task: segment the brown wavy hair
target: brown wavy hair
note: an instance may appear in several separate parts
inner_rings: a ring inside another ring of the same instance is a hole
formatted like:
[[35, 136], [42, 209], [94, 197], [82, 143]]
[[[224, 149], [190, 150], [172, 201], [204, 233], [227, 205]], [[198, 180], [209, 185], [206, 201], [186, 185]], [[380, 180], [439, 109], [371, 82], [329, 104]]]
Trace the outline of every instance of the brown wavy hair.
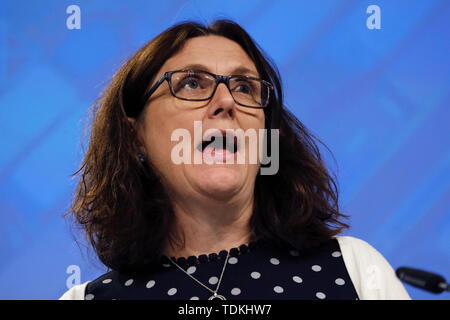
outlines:
[[321, 143], [283, 104], [281, 78], [275, 65], [242, 27], [230, 20], [218, 20], [208, 26], [189, 21], [178, 24], [164, 31], [137, 51], [117, 72], [109, 85], [92, 107], [93, 117], [89, 134], [89, 145], [80, 169], [72, 175], [80, 177], [71, 207], [65, 216], [74, 217], [75, 224], [83, 230], [100, 261], [109, 268], [120, 271], [139, 270], [147, 265], [160, 259], [165, 242], [174, 240], [176, 236], [169, 234], [175, 218], [172, 207], [164, 187], [150, 164], [141, 162], [137, 156], [140, 144], [136, 132], [126, 117], [141, 121], [142, 111], [146, 104], [144, 100], [145, 93], [165, 61], [179, 51], [187, 40], [197, 36], [214, 35], [225, 37], [238, 43], [253, 61], [261, 77], [274, 85], [274, 92], [265, 111], [266, 128], [279, 129], [279, 172], [274, 175], [257, 175], [254, 193], [254, 208], [250, 222], [251, 240], [264, 239], [282, 245], [289, 245], [301, 250], [312, 248], [340, 233], [347, 225], [340, 220], [346, 216], [339, 211], [337, 184], [327, 170], [315, 140]]

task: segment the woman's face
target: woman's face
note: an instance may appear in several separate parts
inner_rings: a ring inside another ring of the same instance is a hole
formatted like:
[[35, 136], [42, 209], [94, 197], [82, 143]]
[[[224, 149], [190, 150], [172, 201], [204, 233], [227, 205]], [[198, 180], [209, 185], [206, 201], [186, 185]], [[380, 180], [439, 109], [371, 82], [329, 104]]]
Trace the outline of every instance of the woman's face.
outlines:
[[[194, 122], [197, 121], [197, 131], [200, 123], [203, 136], [208, 129], [242, 129], [244, 132], [249, 129], [259, 130], [264, 128], [264, 113], [262, 109], [247, 108], [236, 104], [225, 84], [220, 82], [213, 97], [207, 101], [186, 101], [178, 99], [171, 95], [168, 82], [164, 81], [154, 93], [146, 106], [141, 124], [138, 130], [148, 159], [157, 171], [172, 196], [191, 199], [202, 199], [202, 197], [231, 200], [237, 198], [253, 196], [254, 183], [259, 167], [259, 161], [249, 163], [249, 141], [239, 146], [240, 152], [245, 151], [245, 164], [234, 159], [234, 164], [226, 163], [206, 163], [205, 156], [198, 148], [200, 142], [194, 134]], [[220, 75], [242, 74], [259, 77], [256, 67], [240, 45], [226, 38], [218, 36], [202, 36], [187, 40], [182, 49], [166, 61], [156, 76], [152, 85], [167, 71], [195, 69], [187, 66], [195, 65], [199, 69]], [[171, 141], [172, 133], [177, 132], [189, 132], [190, 143], [182, 144], [189, 147], [191, 163], [176, 164], [172, 156], [173, 150], [182, 140]], [[194, 163], [195, 152], [200, 152], [201, 163]], [[249, 70], [244, 72], [244, 68]]]

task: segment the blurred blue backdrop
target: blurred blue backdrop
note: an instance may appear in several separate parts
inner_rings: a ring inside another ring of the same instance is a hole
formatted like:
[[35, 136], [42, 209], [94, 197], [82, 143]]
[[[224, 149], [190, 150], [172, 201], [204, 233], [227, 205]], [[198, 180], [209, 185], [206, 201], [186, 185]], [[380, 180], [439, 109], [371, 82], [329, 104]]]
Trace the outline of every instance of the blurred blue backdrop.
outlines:
[[[283, 80], [287, 105], [307, 127], [331, 149], [337, 161], [337, 168], [328, 152], [323, 154], [330, 168], [336, 172], [341, 193], [340, 202], [343, 211], [351, 216], [351, 229], [345, 233], [366, 240], [384, 255], [394, 268], [405, 265], [440, 273], [450, 281], [450, 41], [449, 36], [450, 0], [370, 0], [272, 1], [265, 0], [143, 1], [55, 1], [6, 0], [0, 4], [0, 213], [0, 299], [57, 299], [72, 282], [70, 265], [80, 269], [81, 282], [95, 279], [104, 269], [94, 256], [75, 244], [72, 231], [62, 217], [69, 205], [76, 181], [69, 176], [78, 169], [83, 153], [80, 143], [87, 110], [123, 62], [149, 40], [176, 22], [188, 19], [205, 22], [220, 18], [230, 18], [241, 24], [262, 47], [278, 66]], [[81, 8], [81, 29], [68, 29], [66, 8], [74, 3]], [[381, 29], [369, 29], [365, 23], [368, 18], [367, 7], [374, 4], [381, 8]], [[433, 295], [406, 285], [413, 299], [449, 299], [449, 294]]]

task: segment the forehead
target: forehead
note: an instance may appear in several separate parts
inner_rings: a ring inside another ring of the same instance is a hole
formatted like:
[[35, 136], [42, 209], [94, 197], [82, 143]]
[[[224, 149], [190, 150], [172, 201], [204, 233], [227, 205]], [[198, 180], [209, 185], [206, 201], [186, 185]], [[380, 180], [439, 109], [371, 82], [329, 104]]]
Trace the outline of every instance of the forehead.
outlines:
[[205, 66], [206, 71], [224, 75], [230, 74], [234, 70], [240, 68], [245, 68], [251, 70], [254, 75], [258, 76], [257, 70], [253, 62], [247, 54], [238, 43], [224, 37], [212, 35], [197, 37], [187, 40], [181, 50], [166, 61], [161, 71], [169, 71], [183, 68], [184, 66], [197, 64]]

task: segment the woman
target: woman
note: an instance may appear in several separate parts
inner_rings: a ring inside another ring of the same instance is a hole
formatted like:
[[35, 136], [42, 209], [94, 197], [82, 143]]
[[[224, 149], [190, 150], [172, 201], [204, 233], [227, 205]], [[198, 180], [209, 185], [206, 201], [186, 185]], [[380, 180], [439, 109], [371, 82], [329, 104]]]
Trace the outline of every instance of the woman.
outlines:
[[[166, 30], [139, 50], [117, 73], [99, 101], [92, 125], [90, 143], [80, 171], [81, 177], [70, 213], [84, 230], [99, 258], [111, 271], [94, 280], [74, 287], [62, 295], [62, 299], [375, 299], [409, 299], [408, 295], [385, 259], [366, 242], [352, 237], [336, 237], [347, 225], [341, 221], [344, 215], [339, 212], [336, 185], [323, 164], [317, 146], [305, 127], [283, 106], [281, 81], [277, 71], [246, 32], [233, 21], [220, 20], [207, 27], [191, 22], [182, 23]], [[258, 135], [257, 153], [270, 151], [280, 160], [275, 173], [262, 174], [261, 157], [256, 163], [250, 161], [256, 145], [236, 133], [239, 129], [245, 132], [266, 130], [279, 134], [279, 141], [266, 139]], [[174, 161], [180, 154], [186, 161], [196, 156], [205, 162]], [[186, 133], [182, 150], [176, 137], [178, 132]], [[195, 131], [199, 124], [210, 132], [200, 137]], [[232, 136], [225, 143], [220, 142], [211, 147], [215, 139]], [[244, 162], [226, 161], [235, 160], [243, 154]]]

